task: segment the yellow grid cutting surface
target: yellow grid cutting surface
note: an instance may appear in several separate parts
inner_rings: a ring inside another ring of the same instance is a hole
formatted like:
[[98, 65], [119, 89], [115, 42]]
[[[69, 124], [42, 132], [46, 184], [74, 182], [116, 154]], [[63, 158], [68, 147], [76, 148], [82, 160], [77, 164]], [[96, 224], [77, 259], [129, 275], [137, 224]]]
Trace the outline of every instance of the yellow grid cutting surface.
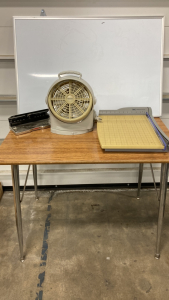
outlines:
[[98, 136], [101, 148], [106, 149], [164, 149], [164, 146], [154, 130], [148, 118], [144, 115], [102, 115], [98, 116], [103, 120], [97, 123], [97, 128]]

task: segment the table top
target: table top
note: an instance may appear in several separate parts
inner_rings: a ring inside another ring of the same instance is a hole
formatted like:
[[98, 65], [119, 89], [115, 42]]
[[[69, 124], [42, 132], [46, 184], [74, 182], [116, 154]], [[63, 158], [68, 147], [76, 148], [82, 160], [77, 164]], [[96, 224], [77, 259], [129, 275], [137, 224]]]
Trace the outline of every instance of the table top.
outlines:
[[[111, 163], [169, 163], [169, 153], [161, 153], [153, 152], [155, 153], [135, 152], [136, 153], [128, 152], [106, 152], [101, 149], [97, 135], [96, 123], [93, 131], [85, 134], [68, 136], [51, 133], [50, 128], [36, 131], [22, 135], [16, 136], [11, 130], [0, 147], [0, 165], [31, 164], [93, 164], [98, 163], [102, 164]], [[167, 128], [159, 118], [155, 118], [156, 122], [161, 128], [165, 134], [169, 136], [169, 131]]]

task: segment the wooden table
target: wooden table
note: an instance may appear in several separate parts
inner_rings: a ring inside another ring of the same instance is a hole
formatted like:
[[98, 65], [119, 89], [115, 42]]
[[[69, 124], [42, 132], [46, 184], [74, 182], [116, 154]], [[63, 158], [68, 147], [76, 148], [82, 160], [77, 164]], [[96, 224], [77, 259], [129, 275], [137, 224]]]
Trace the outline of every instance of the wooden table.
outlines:
[[[20, 197], [19, 176], [19, 165], [27, 165], [34, 164], [34, 174], [35, 182], [37, 182], [36, 164], [90, 164], [131, 163], [140, 163], [140, 165], [144, 163], [162, 163], [161, 168], [160, 199], [157, 235], [156, 258], [160, 258], [160, 243], [163, 219], [166, 195], [168, 174], [169, 153], [158, 153], [156, 152], [152, 153], [112, 152], [104, 152], [101, 148], [97, 136], [96, 125], [93, 131], [82, 135], [69, 136], [59, 135], [51, 133], [50, 128], [44, 130], [36, 131], [24, 135], [16, 136], [10, 131], [6, 138], [0, 146], [0, 165], [12, 165], [12, 172], [14, 196], [16, 221], [18, 236], [20, 251], [20, 256], [22, 261], [24, 260], [23, 251], [23, 242], [22, 223]], [[156, 117], [156, 122], [169, 137], [169, 131], [160, 119]]]

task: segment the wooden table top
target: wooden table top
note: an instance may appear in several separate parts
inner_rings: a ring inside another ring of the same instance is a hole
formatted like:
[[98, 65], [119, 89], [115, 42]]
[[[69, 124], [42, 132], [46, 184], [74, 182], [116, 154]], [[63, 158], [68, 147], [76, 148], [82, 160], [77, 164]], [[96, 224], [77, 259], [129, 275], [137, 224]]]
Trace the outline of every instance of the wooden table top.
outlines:
[[[90, 164], [101, 163], [99, 164], [112, 163], [169, 163], [169, 153], [150, 153], [114, 152], [105, 152], [101, 149], [97, 135], [96, 124], [93, 131], [85, 134], [79, 135], [68, 136], [51, 133], [50, 128], [36, 131], [24, 135], [16, 136], [11, 130], [0, 147], [0, 165], [29, 164]], [[159, 118], [155, 118], [157, 123], [169, 137], [169, 131]]]

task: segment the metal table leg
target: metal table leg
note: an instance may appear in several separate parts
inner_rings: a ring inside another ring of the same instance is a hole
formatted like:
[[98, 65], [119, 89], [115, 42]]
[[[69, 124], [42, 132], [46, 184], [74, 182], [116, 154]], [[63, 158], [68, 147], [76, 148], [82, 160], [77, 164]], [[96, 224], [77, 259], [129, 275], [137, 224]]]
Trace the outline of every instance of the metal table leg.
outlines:
[[159, 201], [159, 197], [156, 184], [155, 179], [154, 173], [152, 165], [152, 163], [150, 163], [150, 166], [153, 180], [155, 189], [156, 191], [158, 201]]
[[160, 194], [159, 211], [158, 217], [157, 234], [157, 238], [156, 251], [155, 258], [158, 259], [160, 258], [160, 247], [161, 235], [163, 222], [165, 206], [166, 194], [167, 190], [168, 172], [168, 164], [166, 163], [162, 163], [161, 166], [161, 171], [160, 188]]
[[23, 263], [24, 259], [23, 252], [23, 240], [22, 223], [21, 208], [20, 197], [20, 193], [19, 176], [19, 166], [17, 165], [13, 165], [11, 166], [12, 176], [13, 187], [14, 197], [15, 215], [16, 220], [16, 224], [17, 228], [18, 238], [20, 253], [20, 259]]
[[35, 199], [38, 200], [39, 199], [38, 195], [37, 184], [37, 165], [33, 165], [33, 175], [34, 181], [35, 195]]
[[24, 186], [21, 198], [21, 201], [20, 202], [24, 201], [23, 200], [24, 195], [26, 187], [26, 185], [29, 173], [30, 167], [30, 166], [29, 164], [26, 177]]
[[139, 166], [139, 171], [138, 184], [137, 199], [141, 198], [140, 197], [140, 192], [142, 179], [143, 171], [143, 163], [140, 163]]

